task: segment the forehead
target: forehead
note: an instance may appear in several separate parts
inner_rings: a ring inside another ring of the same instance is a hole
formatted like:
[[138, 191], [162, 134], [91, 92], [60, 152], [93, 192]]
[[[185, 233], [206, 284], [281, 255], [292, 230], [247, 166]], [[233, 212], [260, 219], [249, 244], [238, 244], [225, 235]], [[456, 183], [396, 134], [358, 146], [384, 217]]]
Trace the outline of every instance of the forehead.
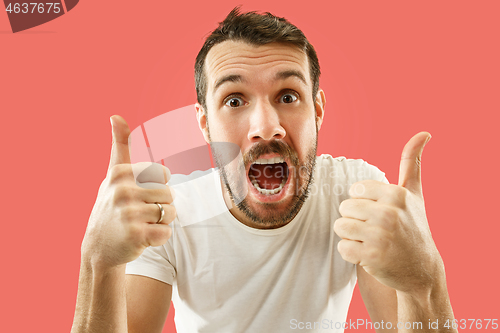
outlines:
[[307, 55], [297, 47], [291, 45], [279, 43], [273, 43], [257, 46], [241, 41], [225, 41], [214, 46], [209, 52], [205, 61], [205, 68], [209, 87], [212, 87], [215, 81], [222, 76], [236, 72], [243, 75], [257, 72], [262, 73], [265, 71], [272, 73], [285, 70], [296, 70], [301, 72], [310, 85], [310, 80]]

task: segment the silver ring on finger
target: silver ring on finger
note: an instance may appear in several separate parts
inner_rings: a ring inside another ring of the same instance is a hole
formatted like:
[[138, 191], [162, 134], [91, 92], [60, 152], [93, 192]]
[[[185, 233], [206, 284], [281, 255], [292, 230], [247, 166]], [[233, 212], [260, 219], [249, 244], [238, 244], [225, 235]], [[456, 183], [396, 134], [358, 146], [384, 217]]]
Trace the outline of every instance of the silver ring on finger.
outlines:
[[159, 207], [160, 212], [160, 216], [157, 222], [156, 222], [157, 224], [162, 222], [165, 215], [165, 212], [163, 207], [162, 204], [158, 203], [155, 204]]

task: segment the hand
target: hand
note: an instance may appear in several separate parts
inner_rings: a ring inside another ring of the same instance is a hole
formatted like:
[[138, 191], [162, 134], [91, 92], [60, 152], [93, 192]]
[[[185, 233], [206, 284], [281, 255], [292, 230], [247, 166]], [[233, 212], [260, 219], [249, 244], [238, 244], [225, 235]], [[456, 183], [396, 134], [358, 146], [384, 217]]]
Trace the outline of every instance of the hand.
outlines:
[[351, 199], [344, 200], [339, 207], [339, 212], [343, 216], [335, 221], [334, 230], [342, 239], [338, 244], [338, 251], [346, 261], [360, 265], [380, 282], [394, 289], [405, 292], [413, 292], [430, 289], [434, 280], [444, 272], [442, 261], [431, 235], [426, 216], [421, 183], [420, 162], [424, 146], [431, 136], [426, 132], [420, 132], [408, 141], [402, 153], [398, 186], [371, 180], [365, 180], [353, 184], [350, 189]]
[[[128, 143], [130, 132], [129, 128], [124, 119], [118, 116], [111, 117], [113, 138], [110, 162], [107, 174], [99, 189], [98, 195], [89, 220], [82, 246], [82, 257], [90, 260], [92, 265], [97, 265], [105, 267], [114, 267], [135, 260], [149, 246], [158, 246], [166, 243], [171, 235], [171, 229], [168, 224], [176, 217], [175, 207], [169, 204], [173, 202], [173, 192], [166, 184], [171, 176], [169, 170], [161, 164], [151, 163], [143, 163], [131, 164]], [[156, 223], [160, 217], [160, 208], [154, 203], [161, 203], [164, 209], [165, 215], [161, 223]]]

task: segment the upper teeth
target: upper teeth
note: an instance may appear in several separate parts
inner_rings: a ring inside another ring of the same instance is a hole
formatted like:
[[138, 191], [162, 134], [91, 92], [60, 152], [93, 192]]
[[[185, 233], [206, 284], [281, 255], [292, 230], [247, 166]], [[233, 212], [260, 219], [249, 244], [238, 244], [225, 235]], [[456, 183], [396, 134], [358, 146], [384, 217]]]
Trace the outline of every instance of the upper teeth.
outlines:
[[284, 161], [285, 160], [281, 157], [273, 157], [275, 158], [265, 159], [259, 159], [254, 162], [254, 164], [268, 164], [283, 163]]

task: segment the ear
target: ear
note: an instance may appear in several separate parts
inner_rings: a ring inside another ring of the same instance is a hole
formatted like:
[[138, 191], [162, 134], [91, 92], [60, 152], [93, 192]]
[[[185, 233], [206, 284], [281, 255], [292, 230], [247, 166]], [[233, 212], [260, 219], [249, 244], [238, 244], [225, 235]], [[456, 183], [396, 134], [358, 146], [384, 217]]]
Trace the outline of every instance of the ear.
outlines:
[[323, 121], [324, 115], [324, 110], [326, 102], [325, 92], [321, 89], [319, 89], [316, 96], [315, 108], [316, 114], [316, 119], [318, 130], [320, 129]]
[[206, 142], [209, 143], [208, 127], [207, 120], [204, 109], [203, 108], [199, 103], [196, 103], [195, 106], [196, 111], [196, 115], [199, 127], [203, 135]]

